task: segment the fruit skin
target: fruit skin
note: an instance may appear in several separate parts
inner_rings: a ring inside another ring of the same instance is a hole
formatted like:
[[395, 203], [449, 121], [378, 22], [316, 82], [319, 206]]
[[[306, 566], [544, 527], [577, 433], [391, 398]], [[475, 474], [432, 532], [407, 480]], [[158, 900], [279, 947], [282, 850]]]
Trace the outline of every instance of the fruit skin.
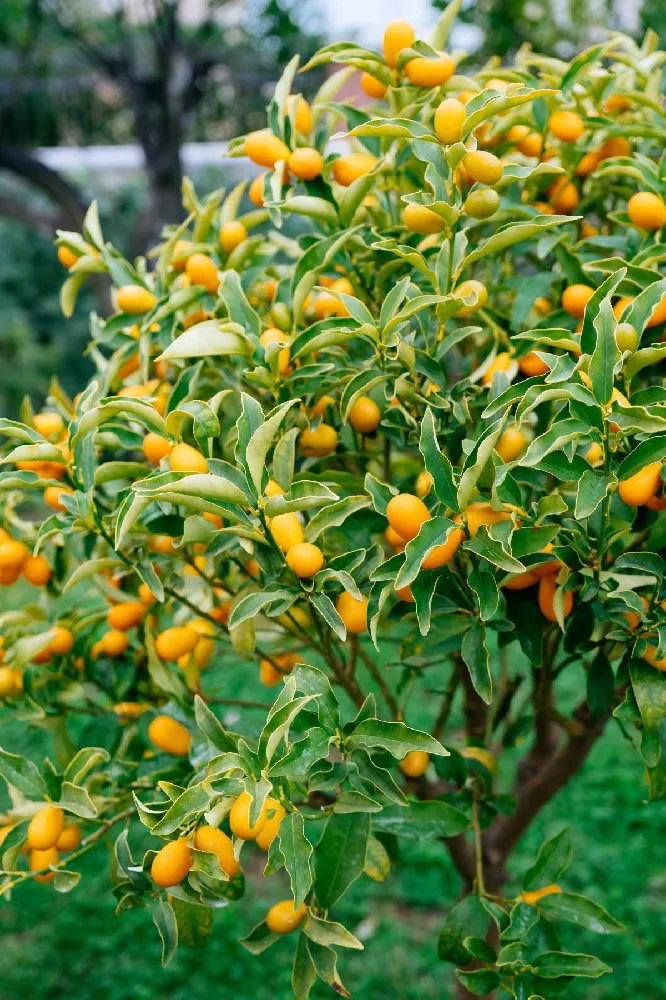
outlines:
[[447, 82], [455, 71], [455, 62], [448, 54], [443, 53], [436, 59], [421, 57], [410, 60], [404, 68], [404, 72], [410, 82], [414, 85], [425, 88], [432, 88], [440, 86]]
[[452, 560], [455, 555], [458, 548], [465, 538], [465, 534], [462, 529], [458, 528], [452, 530], [446, 542], [436, 547], [424, 560], [422, 564], [422, 569], [436, 569], [446, 564]]
[[56, 806], [49, 805], [39, 810], [29, 823], [27, 834], [27, 844], [29, 848], [42, 851], [54, 848], [63, 830], [64, 820], [64, 811]]
[[352, 153], [341, 156], [334, 161], [332, 169], [333, 179], [340, 185], [344, 187], [348, 187], [357, 179], [370, 173], [377, 166], [377, 159], [369, 153]]
[[389, 525], [386, 529], [385, 534], [386, 541], [397, 551], [403, 551], [407, 541], [401, 536]]
[[508, 371], [513, 361], [512, 356], [506, 352], [500, 352], [495, 358], [482, 376], [482, 383], [485, 385], [490, 385], [496, 372]]
[[[335, 401], [332, 396], [322, 395], [310, 409], [310, 415], [312, 418], [317, 417], [323, 417], [328, 406], [335, 406]], [[269, 495], [267, 490], [266, 493]]]
[[579, 201], [579, 195], [576, 186], [571, 182], [567, 182], [565, 178], [558, 178], [551, 187], [548, 193], [554, 209], [558, 214], [569, 214], [575, 210]]
[[263, 207], [264, 203], [264, 183], [268, 173], [262, 173], [252, 181], [248, 191], [248, 195], [253, 204], [258, 207]]
[[383, 41], [383, 52], [385, 61], [390, 68], [395, 69], [397, 66], [398, 55], [402, 50], [411, 46], [415, 39], [415, 31], [411, 24], [405, 20], [398, 19], [389, 23], [385, 30]]
[[[270, 327], [262, 333], [259, 339], [261, 346], [265, 348], [272, 343], [284, 343], [289, 341], [287, 334], [276, 328]], [[290, 363], [290, 349], [288, 345], [278, 352], [278, 371], [280, 375], [288, 375], [292, 370]]]
[[[30, 850], [29, 859], [29, 865], [30, 871], [38, 871], [47, 868], [51, 865], [57, 865], [60, 859], [59, 851], [54, 846], [43, 850], [34, 848]], [[54, 871], [50, 871], [42, 875], [35, 875], [34, 880], [41, 883], [49, 883], [54, 879], [55, 875]]]
[[33, 427], [44, 437], [49, 438], [62, 432], [64, 428], [64, 423], [62, 418], [59, 413], [45, 411], [34, 415], [33, 420]]
[[147, 460], [153, 464], [158, 465], [162, 459], [166, 457], [171, 453], [173, 446], [167, 439], [153, 432], [149, 432], [144, 438], [142, 445], [143, 452]]
[[34, 556], [29, 554], [22, 566], [22, 573], [25, 579], [35, 586], [45, 586], [49, 581], [51, 577], [51, 570], [45, 557], [41, 555]]
[[278, 495], [283, 495], [284, 491], [275, 480], [269, 479], [268, 483], [265, 490], [265, 497], [272, 497]]
[[615, 337], [618, 348], [621, 352], [627, 351], [633, 354], [636, 350], [638, 345], [638, 334], [635, 328], [630, 323], [619, 323], [616, 328]]
[[362, 72], [360, 79], [360, 84], [361, 88], [366, 95], [372, 98], [381, 99], [386, 95], [387, 87], [378, 79], [366, 72]]
[[640, 228], [650, 231], [659, 229], [666, 225], [666, 207], [662, 199], [650, 192], [639, 192], [631, 197], [627, 205], [627, 212], [632, 223]]
[[275, 799], [270, 796], [266, 799], [267, 813], [267, 817], [264, 826], [255, 839], [256, 844], [262, 849], [268, 851], [272, 842], [278, 833], [281, 822], [286, 814], [284, 807]]
[[491, 189], [478, 189], [470, 193], [465, 200], [464, 207], [465, 212], [473, 218], [481, 220], [489, 218], [496, 212], [500, 204], [500, 198], [498, 193]]
[[324, 565], [324, 559], [323, 554], [317, 546], [311, 543], [301, 542], [290, 548], [286, 555], [286, 559], [287, 563], [294, 573], [300, 578], [309, 578], [315, 575]]
[[67, 655], [73, 647], [74, 643], [74, 637], [72, 633], [69, 629], [60, 626], [56, 626], [51, 630], [54, 634], [49, 643], [48, 649], [51, 654], [58, 656]]
[[272, 518], [270, 524], [270, 531], [277, 545], [286, 553], [295, 545], [302, 543], [304, 540], [303, 528], [301, 522], [298, 517], [294, 512], [288, 512]]
[[406, 205], [403, 214], [403, 220], [405, 225], [414, 232], [425, 235], [439, 233], [446, 227], [443, 219], [428, 207], [410, 203]]
[[117, 604], [112, 607], [107, 614], [107, 622], [110, 628], [121, 631], [126, 631], [137, 626], [143, 619], [146, 610], [144, 604], [140, 601], [125, 601]]
[[305, 919], [308, 912], [306, 905], [302, 902], [299, 907], [295, 908], [293, 900], [284, 900], [271, 907], [266, 916], [266, 923], [270, 931], [276, 934], [283, 935], [290, 933], [296, 930]]
[[312, 130], [313, 122], [312, 114], [310, 106], [306, 99], [302, 96], [290, 95], [287, 99], [286, 111], [289, 115], [295, 101], [296, 107], [294, 119], [296, 130], [303, 135], [307, 135]]
[[532, 891], [521, 891], [521, 900], [528, 905], [535, 906], [539, 900], [550, 895], [563, 892], [562, 891], [558, 884], [551, 884], [540, 889]]
[[422, 776], [426, 771], [428, 767], [430, 758], [428, 753], [424, 751], [409, 751], [406, 755], [399, 763], [399, 768], [407, 777], [414, 778]]
[[109, 658], [117, 658], [123, 655], [129, 647], [130, 643], [129, 639], [124, 631], [113, 629], [102, 636], [99, 643], [99, 651]]
[[623, 502], [630, 506], [636, 507], [644, 505], [657, 493], [661, 485], [661, 462], [655, 462], [649, 464], [632, 476], [620, 482], [618, 486], [618, 492]]
[[455, 98], [447, 98], [438, 105], [434, 117], [434, 128], [439, 141], [446, 146], [458, 142], [461, 137], [464, 124], [467, 114], [464, 104]]
[[196, 830], [194, 838], [194, 847], [198, 850], [216, 855], [221, 868], [231, 879], [240, 868], [240, 862], [235, 858], [231, 839], [222, 830], [206, 825], [202, 825]]
[[510, 427], [505, 430], [496, 444], [495, 449], [505, 463], [511, 462], [518, 458], [524, 451], [528, 443], [526, 438], [521, 431], [514, 427]]
[[395, 591], [397, 597], [402, 601], [406, 603], [415, 603], [415, 599], [409, 585], [400, 588], [396, 588]]
[[250, 160], [260, 166], [272, 169], [279, 160], [287, 161], [290, 153], [289, 149], [284, 142], [267, 129], [249, 133], [245, 140], [245, 151]]
[[160, 849], [153, 860], [151, 867], [151, 875], [155, 883], [162, 888], [170, 887], [178, 884], [185, 879], [193, 864], [192, 852], [185, 839], [179, 839], [170, 842]]
[[338, 597], [336, 601], [336, 609], [345, 626], [348, 633], [353, 634], [360, 634], [367, 631], [367, 608], [368, 600], [362, 595], [360, 601], [347, 591], [343, 591]]
[[422, 470], [419, 474], [416, 481], [416, 493], [418, 497], [422, 498], [428, 494], [432, 488], [433, 484], [433, 479], [431, 474], [427, 470]]
[[381, 412], [374, 400], [367, 396], [360, 396], [354, 403], [349, 414], [349, 421], [354, 428], [360, 433], [367, 434], [374, 432], [377, 428], [381, 420]]
[[315, 429], [306, 428], [302, 433], [299, 440], [299, 448], [302, 454], [309, 457], [324, 457], [334, 452], [336, 449], [338, 441], [338, 435], [335, 429], [326, 423], [322, 423]]
[[483, 184], [491, 186], [499, 182], [503, 174], [503, 166], [500, 160], [493, 154], [489, 152], [481, 150], [477, 150], [466, 154], [462, 161], [465, 169], [470, 176], [476, 181]]
[[502, 584], [503, 589], [514, 591], [526, 589], [538, 583], [539, 579], [534, 573], [528, 571], [515, 576]]
[[573, 284], [563, 290], [561, 302], [562, 306], [569, 314], [575, 318], [580, 319], [584, 318], [585, 307], [594, 294], [594, 289], [589, 286], [582, 284]]
[[[552, 622], [557, 622], [554, 607], [554, 599], [556, 587], [556, 582], [554, 576], [550, 575], [541, 577], [539, 583], [538, 598], [539, 608], [546, 619]], [[569, 591], [564, 594], [563, 617], [567, 618], [571, 612], [573, 605], [573, 593]]]
[[7, 699], [14, 697], [20, 694], [23, 689], [23, 671], [19, 668], [11, 668], [7, 666], [0, 666], [0, 698]]
[[63, 495], [73, 495], [73, 491], [65, 487], [49, 486], [45, 488], [43, 496], [45, 503], [52, 508], [56, 510], [65, 510], [66, 508], [61, 499]]
[[560, 110], [555, 112], [549, 117], [548, 124], [549, 129], [552, 134], [561, 141], [566, 142], [575, 142], [583, 134], [584, 128], [584, 124], [582, 118], [576, 112], [565, 110]]
[[229, 815], [230, 828], [233, 834], [241, 840], [254, 840], [265, 826], [268, 807], [265, 800], [258, 818], [254, 824], [250, 826], [250, 808], [252, 801], [252, 797], [249, 792], [243, 791], [234, 802]]
[[82, 837], [80, 825], [74, 823], [68, 823], [63, 826], [62, 831], [55, 845], [58, 851], [69, 852], [73, 851], [80, 845]]
[[191, 735], [181, 723], [167, 715], [159, 715], [152, 720], [148, 728], [148, 738], [158, 749], [175, 756], [187, 756], [191, 745]]
[[188, 625], [183, 626], [173, 626], [160, 633], [155, 640], [155, 650], [161, 659], [174, 661], [184, 654], [192, 652], [199, 639], [199, 635], [196, 630]]
[[208, 464], [206, 458], [196, 449], [185, 443], [179, 443], [174, 446], [170, 455], [170, 467], [172, 471], [192, 473], [208, 473]]
[[475, 537], [478, 531], [481, 526], [489, 526], [504, 520], [510, 519], [510, 513], [506, 511], [497, 511], [493, 509], [489, 503], [479, 502], [468, 506], [466, 511], [467, 519], [467, 529], [471, 537]]
[[657, 660], [657, 648], [650, 646], [648, 646], [642, 658], [652, 666], [661, 671], [666, 671], [666, 657]]
[[60, 245], [57, 250], [57, 257], [60, 263], [65, 267], [69, 269], [76, 263], [79, 258], [74, 252], [64, 245]]
[[119, 311], [127, 313], [131, 315], [141, 315], [149, 312], [153, 310], [156, 304], [157, 300], [154, 294], [147, 289], [140, 285], [126, 285], [118, 289], [116, 297], [117, 306]]
[[388, 503], [386, 513], [390, 525], [404, 540], [409, 541], [417, 536], [423, 523], [431, 519], [431, 515], [427, 507], [419, 497], [406, 493], [395, 495]]
[[220, 243], [225, 253], [229, 254], [246, 240], [248, 235], [246, 227], [239, 220], [233, 220], [223, 224], [220, 229]]
[[539, 157], [543, 149], [543, 140], [541, 135], [537, 132], [530, 132], [521, 140], [516, 145], [517, 150], [527, 157]]
[[309, 147], [301, 147], [290, 154], [287, 163], [289, 171], [296, 177], [302, 180], [313, 180], [321, 174], [324, 163], [323, 157], [316, 149]]
[[454, 295], [461, 297], [466, 297], [475, 292], [478, 300], [472, 305], [467, 305], [458, 310], [457, 316], [463, 318], [471, 315], [485, 306], [488, 298], [488, 293], [485, 285], [476, 279], [469, 279], [464, 281], [454, 289]]
[[593, 442], [585, 454], [585, 459], [589, 464], [594, 466], [600, 463], [603, 458], [603, 447], [597, 442]]
[[186, 266], [186, 273], [192, 283], [204, 287], [212, 296], [217, 292], [219, 285], [219, 277], [217, 268], [211, 258], [204, 254], [200, 253], [194, 253], [188, 258]]
[[521, 372], [529, 377], [534, 377], [544, 375], [550, 371], [549, 366], [540, 358], [536, 352], [532, 351], [518, 360], [518, 365]]

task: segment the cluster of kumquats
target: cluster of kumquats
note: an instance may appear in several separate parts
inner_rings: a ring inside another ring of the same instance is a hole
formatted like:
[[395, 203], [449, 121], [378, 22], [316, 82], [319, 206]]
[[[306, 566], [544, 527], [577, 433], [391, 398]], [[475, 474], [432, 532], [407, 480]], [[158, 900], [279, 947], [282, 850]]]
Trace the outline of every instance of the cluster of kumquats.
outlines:
[[[304, 999], [317, 974], [347, 996], [322, 949], [361, 946], [327, 911], [362, 873], [383, 880], [403, 829], [394, 814], [422, 806], [402, 793], [426, 775], [446, 778], [428, 826], [443, 840], [473, 831], [476, 845], [499, 813], [490, 796], [499, 752], [531, 729], [533, 698], [512, 703], [511, 666], [496, 650], [512, 647], [541, 676], [541, 657], [577, 654], [594, 686], [600, 656], [607, 665], [595, 705], [655, 734], [646, 686], [633, 698], [630, 685], [666, 669], [666, 597], [662, 583], [664, 524], [666, 277], [662, 277], [666, 187], [661, 166], [665, 114], [657, 96], [661, 61], [651, 34], [641, 46], [617, 34], [565, 64], [521, 49], [511, 65], [478, 67], [444, 46], [459, 3], [453, 0], [428, 44], [403, 20], [388, 25], [381, 54], [347, 42], [326, 47], [309, 64], [341, 64], [309, 103], [298, 91], [297, 59], [287, 67], [268, 109], [267, 128], [235, 140], [229, 150], [265, 171], [250, 182], [201, 198], [187, 179], [183, 184], [184, 222], [166, 229], [159, 247], [132, 263], [105, 241], [94, 205], [81, 233], [59, 233], [63, 311], [70, 316], [87, 275], [108, 274], [116, 311], [91, 318], [91, 352], [97, 374], [73, 400], [54, 381], [45, 410], [0, 422], [0, 583], [8, 597], [0, 618], [0, 697], [8, 709], [67, 719], [71, 710], [107, 719], [109, 746], [82, 748], [60, 773], [0, 751], [0, 772], [17, 791], [4, 823], [0, 896], [29, 876], [71, 889], [76, 876], [63, 867], [136, 812], [159, 846], [134, 863], [125, 830], [116, 843], [118, 907], [151, 904], [168, 953], [183, 909], [222, 906], [242, 893], [241, 849], [250, 840], [268, 853], [266, 875], [286, 867], [292, 891], [244, 941], [256, 953], [301, 926], [293, 982]], [[244, 716], [265, 706], [237, 697], [237, 662], [256, 664], [262, 685], [280, 689], [261, 727]], [[487, 735], [444, 728], [464, 674], [467, 696], [488, 707]], [[536, 906], [560, 887], [534, 884], [534, 874], [516, 905]], [[227, 731], [210, 706], [229, 703], [240, 711], [239, 734]], [[340, 860], [337, 824], [367, 845]], [[442, 695], [444, 700], [429, 733], [409, 725]], [[337, 100], [340, 90], [359, 71], [358, 86], [371, 103]], [[487, 962], [492, 988], [526, 973]], [[524, 994], [551, 995], [533, 960]], [[659, 762], [651, 736], [641, 746], [650, 774]], [[459, 769], [442, 770], [443, 733]], [[308, 827], [323, 819], [324, 835], [309, 840]]]

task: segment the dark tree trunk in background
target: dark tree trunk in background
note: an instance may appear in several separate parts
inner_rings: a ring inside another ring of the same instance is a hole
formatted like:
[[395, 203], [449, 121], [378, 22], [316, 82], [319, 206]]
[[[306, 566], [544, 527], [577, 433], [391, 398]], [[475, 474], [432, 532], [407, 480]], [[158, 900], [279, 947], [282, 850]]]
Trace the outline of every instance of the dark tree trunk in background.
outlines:
[[58, 206], [60, 218], [58, 225], [76, 231], [81, 231], [85, 210], [83, 203], [76, 188], [58, 172], [23, 150], [0, 141], [0, 169], [6, 169], [41, 189], [48, 198]]

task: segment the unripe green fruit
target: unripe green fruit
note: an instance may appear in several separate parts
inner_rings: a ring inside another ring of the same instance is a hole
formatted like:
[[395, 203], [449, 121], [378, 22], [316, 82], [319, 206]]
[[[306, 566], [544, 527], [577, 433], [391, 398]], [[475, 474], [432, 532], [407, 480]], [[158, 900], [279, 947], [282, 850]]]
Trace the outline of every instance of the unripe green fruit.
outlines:
[[500, 197], [496, 190], [489, 189], [482, 189], [471, 192], [468, 196], [465, 202], [464, 207], [465, 212], [473, 218], [478, 219], [486, 219], [492, 216], [498, 209], [500, 202]]
[[272, 323], [282, 331], [290, 331], [292, 323], [292, 315], [289, 307], [286, 303], [278, 302], [272, 306], [270, 314]]
[[638, 345], [638, 335], [636, 330], [630, 323], [619, 323], [617, 327], [615, 336], [618, 349], [622, 352], [628, 351], [634, 353]]

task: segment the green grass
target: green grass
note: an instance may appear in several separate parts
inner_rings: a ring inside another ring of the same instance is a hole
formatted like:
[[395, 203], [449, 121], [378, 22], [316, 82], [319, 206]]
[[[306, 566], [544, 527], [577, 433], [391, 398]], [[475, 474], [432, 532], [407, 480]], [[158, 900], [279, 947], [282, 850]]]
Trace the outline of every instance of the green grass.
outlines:
[[[261, 874], [264, 855], [250, 845], [243, 857], [248, 889], [242, 901], [216, 913], [211, 943], [202, 951], [181, 947], [169, 969], [161, 969], [158, 935], [147, 910], [135, 910], [116, 917], [110, 886], [110, 855], [101, 847], [82, 860], [82, 883], [67, 896], [59, 896], [51, 886], [31, 884], [21, 887], [10, 902], [0, 902], [0, 1000], [16, 1000], [20, 995], [36, 1000], [91, 1000], [207, 1000], [217, 989], [239, 1000], [270, 1000], [288, 998], [293, 938], [286, 939], [259, 958], [252, 957], [237, 943], [276, 900], [290, 895], [284, 871], [265, 881]], [[574, 861], [561, 882], [566, 889], [591, 895], [628, 927], [625, 935], [599, 937], [562, 924], [564, 946], [570, 951], [592, 951], [614, 967], [614, 974], [594, 983], [583, 981], [566, 995], [578, 1000], [626, 1000], [630, 995], [655, 1000], [664, 994], [660, 983], [666, 975], [666, 849], [663, 836], [666, 802], [647, 803], [642, 760], [612, 725], [575, 781], [541, 813], [510, 864], [517, 876], [530, 864], [542, 840], [569, 824], [575, 845]], [[365, 941], [365, 951], [343, 953], [339, 968], [344, 982], [357, 998], [371, 1000], [441, 1000], [451, 997], [451, 969], [436, 960], [436, 939], [445, 914], [459, 893], [459, 881], [442, 844], [404, 844], [403, 859], [383, 885], [360, 879], [333, 914]], [[223, 669], [205, 675], [210, 680], [220, 678], [220, 692], [266, 700], [266, 689], [259, 690], [254, 679], [257, 666], [226, 663]], [[8, 749], [28, 753], [37, 761], [45, 749], [44, 733], [7, 720], [0, 717], [0, 743]], [[515, 761], [505, 754], [498, 790], [507, 790]], [[312, 995], [318, 999], [333, 995], [319, 983]], [[414, 724], [428, 724], [416, 711], [419, 699], [414, 696]], [[248, 711], [252, 726], [261, 723], [262, 712]], [[232, 713], [225, 718], [229, 725], [238, 724]]]

